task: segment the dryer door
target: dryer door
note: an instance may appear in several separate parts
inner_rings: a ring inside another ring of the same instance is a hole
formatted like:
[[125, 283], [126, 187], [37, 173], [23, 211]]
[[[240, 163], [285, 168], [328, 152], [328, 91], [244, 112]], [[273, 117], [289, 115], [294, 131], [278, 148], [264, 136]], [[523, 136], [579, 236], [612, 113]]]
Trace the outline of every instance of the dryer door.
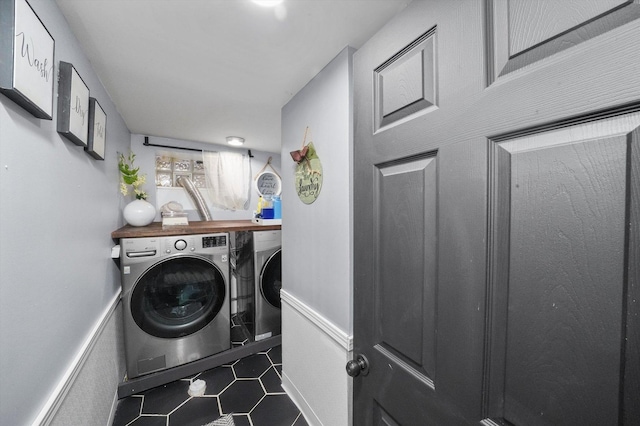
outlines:
[[280, 293], [282, 285], [281, 272], [281, 249], [278, 249], [275, 253], [270, 256], [263, 266], [260, 276], [260, 286], [261, 292], [265, 300], [267, 300], [269, 304], [279, 309], [281, 308], [281, 304]]
[[181, 256], [167, 259], [154, 265], [142, 274], [134, 286], [131, 298], [131, 313], [137, 325], [148, 334], [163, 338], [177, 338], [197, 332], [213, 320], [220, 311], [226, 296], [224, 277], [218, 267], [208, 260], [197, 257]]

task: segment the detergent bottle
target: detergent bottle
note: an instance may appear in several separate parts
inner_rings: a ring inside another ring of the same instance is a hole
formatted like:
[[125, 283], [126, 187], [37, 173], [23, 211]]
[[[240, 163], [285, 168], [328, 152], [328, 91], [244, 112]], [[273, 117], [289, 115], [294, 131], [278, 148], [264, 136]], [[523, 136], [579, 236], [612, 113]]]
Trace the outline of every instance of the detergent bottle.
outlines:
[[272, 199], [271, 195], [265, 195], [263, 198], [261, 217], [264, 219], [273, 219], [274, 217], [274, 212]]
[[273, 199], [274, 219], [281, 219], [281, 200], [280, 196], [276, 195], [272, 197], [274, 198]]
[[255, 213], [255, 217], [261, 217], [262, 209], [264, 206], [264, 200], [262, 196], [260, 196], [258, 200], [257, 207]]

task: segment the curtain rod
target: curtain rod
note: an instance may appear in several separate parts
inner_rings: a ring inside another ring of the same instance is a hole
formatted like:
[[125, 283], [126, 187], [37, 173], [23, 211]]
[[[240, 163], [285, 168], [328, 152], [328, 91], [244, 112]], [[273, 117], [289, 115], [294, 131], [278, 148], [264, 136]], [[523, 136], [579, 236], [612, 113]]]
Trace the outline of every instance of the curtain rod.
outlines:
[[[145, 135], [145, 139], [143, 145], [146, 146], [165, 148], [172, 149], [186, 150], [190, 151], [201, 152], [204, 150], [199, 149], [183, 147], [172, 146], [157, 144], [153, 144], [149, 143], [149, 137]], [[253, 158], [253, 156], [250, 149], [249, 151], [248, 149], [248, 154], [249, 158]]]

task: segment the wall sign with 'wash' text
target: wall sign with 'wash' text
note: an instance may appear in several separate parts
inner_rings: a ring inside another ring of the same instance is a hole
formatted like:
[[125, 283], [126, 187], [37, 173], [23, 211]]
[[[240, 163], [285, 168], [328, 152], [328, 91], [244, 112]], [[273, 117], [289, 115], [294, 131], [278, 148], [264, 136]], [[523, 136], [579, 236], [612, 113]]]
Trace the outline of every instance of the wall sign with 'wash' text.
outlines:
[[54, 57], [55, 43], [52, 37], [28, 3], [24, 0], [0, 0], [0, 91], [34, 116], [38, 118], [51, 120], [53, 115], [53, 87], [55, 79], [54, 68]]

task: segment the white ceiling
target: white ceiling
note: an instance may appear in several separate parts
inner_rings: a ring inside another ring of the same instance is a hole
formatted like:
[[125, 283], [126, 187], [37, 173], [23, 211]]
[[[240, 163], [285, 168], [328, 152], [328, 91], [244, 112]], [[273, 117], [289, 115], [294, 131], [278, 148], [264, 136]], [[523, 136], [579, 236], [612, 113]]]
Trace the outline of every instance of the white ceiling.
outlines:
[[280, 153], [280, 109], [347, 45], [358, 48], [391, 18], [408, 4], [411, 0], [287, 0], [275, 9], [258, 6], [250, 0], [55, 0], [131, 132], [145, 135], [223, 144], [227, 136], [236, 135], [246, 138], [245, 148]]

